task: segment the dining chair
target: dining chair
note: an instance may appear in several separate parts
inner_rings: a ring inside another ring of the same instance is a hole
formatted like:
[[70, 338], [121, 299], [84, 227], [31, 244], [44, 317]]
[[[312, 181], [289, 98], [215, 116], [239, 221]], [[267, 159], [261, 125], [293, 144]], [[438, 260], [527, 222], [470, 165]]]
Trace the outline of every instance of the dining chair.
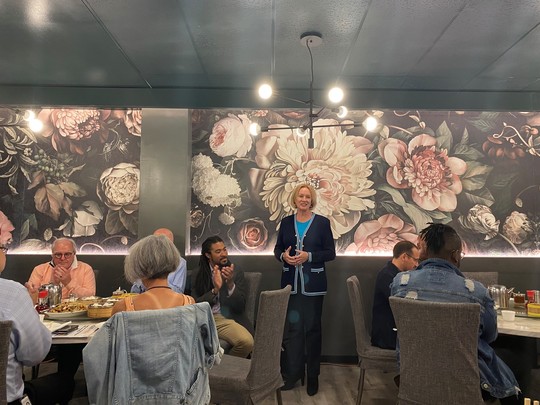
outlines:
[[9, 349], [11, 333], [12, 325], [12, 321], [0, 321], [0, 405], [3, 405], [7, 403], [7, 395], [6, 374], [8, 361]]
[[287, 286], [283, 289], [272, 291], [262, 291], [260, 297], [254, 341], [254, 348], [250, 359], [241, 358], [228, 355], [224, 355], [219, 365], [211, 369], [209, 373], [211, 396], [211, 402], [221, 404], [227, 403], [236, 404], [257, 404], [270, 395], [275, 392], [278, 404], [282, 405], [281, 389], [283, 381], [280, 370], [280, 360], [281, 346], [285, 322], [286, 313], [291, 287]]
[[[255, 326], [255, 313], [257, 300], [259, 295], [260, 285], [262, 277], [262, 273], [258, 272], [245, 272], [244, 277], [246, 284], [246, 292], [245, 313], [247, 317], [253, 326]], [[225, 353], [228, 353], [232, 347], [230, 343], [220, 338], [220, 344], [223, 349]]]
[[481, 393], [478, 360], [478, 338], [480, 318], [480, 305], [475, 303], [453, 303], [422, 301], [403, 298], [390, 297], [390, 304], [396, 322], [399, 346], [400, 366], [400, 383], [398, 397], [398, 405], [431, 405], [436, 403], [453, 404], [484, 404]]
[[246, 283], [246, 296], [245, 313], [252, 325], [255, 325], [255, 314], [256, 306], [259, 295], [260, 285], [262, 277], [262, 273], [258, 272], [245, 272], [244, 276]]
[[358, 390], [356, 404], [361, 404], [366, 370], [379, 370], [387, 372], [397, 371], [397, 356], [395, 350], [383, 349], [372, 346], [369, 331], [369, 327], [366, 322], [365, 311], [365, 305], [360, 283], [357, 276], [352, 276], [347, 279], [347, 284], [352, 313], [356, 339], [356, 346], [358, 357], [358, 363], [360, 370], [360, 374], [358, 384]]
[[462, 274], [467, 278], [477, 281], [481, 283], [486, 287], [493, 285], [497, 285], [498, 283], [499, 276], [498, 272], [463, 272]]

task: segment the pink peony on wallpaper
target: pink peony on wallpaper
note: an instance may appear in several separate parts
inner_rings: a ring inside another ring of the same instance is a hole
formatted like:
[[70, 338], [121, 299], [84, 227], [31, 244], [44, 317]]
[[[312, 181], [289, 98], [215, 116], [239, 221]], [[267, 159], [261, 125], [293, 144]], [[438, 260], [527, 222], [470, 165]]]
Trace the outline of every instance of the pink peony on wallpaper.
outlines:
[[0, 244], [10, 244], [11, 251], [49, 253], [51, 244], [57, 237], [73, 237], [82, 253], [124, 252], [137, 238], [140, 173], [139, 169], [142, 114], [140, 109], [113, 110], [65, 108], [36, 110], [36, 116], [43, 124], [43, 130], [34, 132], [28, 128], [28, 119], [23, 111], [0, 107], [0, 130], [2, 141], [0, 145], [0, 178], [2, 190], [0, 201]]
[[[436, 111], [352, 111], [346, 119], [339, 119], [335, 114], [324, 110], [314, 125], [341, 125], [314, 129], [315, 148], [308, 150], [306, 137], [298, 137], [292, 128], [308, 121], [307, 110], [192, 110], [192, 195], [190, 249], [194, 253], [199, 252], [202, 241], [210, 235], [219, 234], [235, 253], [272, 253], [280, 219], [294, 212], [288, 200], [296, 184], [309, 183], [318, 191], [318, 203], [315, 212], [329, 218], [338, 253], [357, 255], [390, 253], [394, 244], [401, 240], [415, 241], [418, 232], [430, 222], [448, 223], [456, 228], [464, 240], [467, 255], [491, 255], [495, 254], [540, 256], [540, 179], [538, 171], [540, 167], [540, 113]], [[363, 124], [370, 115], [378, 118], [378, 127], [368, 132]], [[264, 130], [260, 135], [250, 136], [250, 123], [258, 123]]]

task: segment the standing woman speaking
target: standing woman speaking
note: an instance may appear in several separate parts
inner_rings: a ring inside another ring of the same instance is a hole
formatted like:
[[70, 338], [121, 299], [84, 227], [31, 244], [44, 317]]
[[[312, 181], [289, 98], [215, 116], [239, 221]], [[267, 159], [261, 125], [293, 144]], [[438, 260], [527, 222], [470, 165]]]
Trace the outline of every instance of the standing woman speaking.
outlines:
[[282, 359], [282, 374], [285, 380], [282, 390], [291, 390], [298, 380], [304, 381], [305, 365], [307, 365], [307, 393], [311, 396], [318, 392], [318, 377], [320, 373], [320, 365], [322, 334], [321, 321], [323, 302], [327, 289], [327, 281], [325, 269], [325, 262], [333, 260], [336, 256], [334, 242], [329, 220], [325, 217], [313, 213], [312, 209], [316, 206], [317, 197], [314, 188], [307, 184], [300, 184], [293, 191], [290, 201], [292, 207], [296, 208], [296, 213], [282, 219], [274, 252], [276, 258], [283, 263], [281, 286], [291, 285], [292, 289], [288, 305], [283, 346], [284, 352]]

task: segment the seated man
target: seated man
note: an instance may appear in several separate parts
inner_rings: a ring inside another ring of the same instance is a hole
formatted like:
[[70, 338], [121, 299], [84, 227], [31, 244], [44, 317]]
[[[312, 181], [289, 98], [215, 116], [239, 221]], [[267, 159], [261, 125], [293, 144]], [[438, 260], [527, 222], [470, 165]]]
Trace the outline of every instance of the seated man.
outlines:
[[217, 236], [213, 236], [206, 239], [202, 245], [198, 271], [193, 276], [191, 295], [199, 302], [208, 302], [211, 306], [219, 337], [233, 346], [228, 354], [246, 358], [251, 352], [254, 344], [252, 333], [253, 328], [245, 313], [245, 305], [246, 301], [245, 292], [246, 286], [243, 272], [229, 262], [227, 250], [222, 239]]
[[69, 298], [71, 294], [80, 297], [92, 296], [96, 294], [95, 276], [91, 266], [76, 259], [76, 244], [72, 239], [64, 238], [60, 238], [55, 240], [52, 246], [52, 261], [38, 265], [34, 268], [28, 281], [25, 285], [32, 296], [34, 296], [41, 285], [51, 283], [62, 286], [62, 299]]
[[[168, 286], [174, 291], [181, 294], [184, 292], [186, 282], [187, 266], [186, 260], [180, 256], [180, 262], [176, 270], [170, 273], [167, 278]], [[163, 235], [166, 237], [172, 242], [174, 243], [174, 237], [173, 232], [166, 228], [159, 228], [152, 234], [156, 236]], [[133, 283], [131, 290], [132, 293], [142, 293], [146, 291], [146, 289], [140, 279]]]
[[[7, 398], [7, 403], [22, 403], [28, 391], [32, 403], [37, 403], [34, 393], [23, 380], [23, 366], [33, 366], [40, 363], [48, 353], [51, 345], [51, 333], [40, 321], [37, 313], [24, 287], [20, 284], [11, 280], [0, 279], [0, 316], [1, 321], [13, 321], [12, 325], [6, 374]], [[0, 273], [4, 269], [6, 261], [5, 253], [6, 249], [3, 245], [0, 249]]]
[[372, 328], [371, 341], [372, 345], [385, 349], [396, 349], [396, 330], [395, 321], [389, 304], [390, 286], [394, 278], [399, 272], [412, 270], [418, 265], [419, 259], [419, 251], [414, 243], [407, 241], [400, 241], [393, 247], [393, 257], [379, 273], [378, 273], [375, 286], [373, 307], [372, 314]]
[[402, 272], [395, 277], [391, 285], [391, 294], [398, 297], [439, 302], [466, 302], [477, 303], [481, 305], [480, 327], [478, 337], [478, 361], [482, 393], [484, 399], [499, 398], [501, 404], [519, 404], [523, 402], [519, 398], [520, 390], [515, 377], [511, 370], [496, 354], [490, 344], [497, 338], [497, 314], [494, 308], [494, 303], [484, 286], [480, 283], [469, 279], [465, 279], [459, 269], [462, 255], [462, 240], [452, 227], [442, 224], [431, 224], [420, 233], [425, 243], [426, 260], [419, 265], [416, 271]]

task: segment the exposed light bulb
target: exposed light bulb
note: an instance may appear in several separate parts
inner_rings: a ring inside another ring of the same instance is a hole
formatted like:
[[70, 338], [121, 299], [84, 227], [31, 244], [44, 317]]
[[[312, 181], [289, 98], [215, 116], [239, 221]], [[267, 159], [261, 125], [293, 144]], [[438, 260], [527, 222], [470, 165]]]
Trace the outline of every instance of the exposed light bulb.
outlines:
[[30, 129], [34, 132], [40, 132], [43, 128], [43, 123], [38, 119], [33, 119], [31, 120], [30, 120], [28, 125]]
[[377, 128], [378, 122], [376, 118], [371, 116], [370, 116], [364, 120], [363, 124], [362, 124], [367, 131], [373, 131]]
[[34, 112], [30, 110], [26, 110], [24, 113], [23, 119], [27, 121], [30, 121], [35, 119], [36, 118], [36, 114]]
[[255, 136], [259, 135], [261, 130], [261, 128], [259, 124], [255, 122], [252, 122], [249, 127], [249, 131], [250, 135]]
[[296, 135], [299, 137], [304, 137], [306, 136], [308, 132], [307, 128], [299, 127], [300, 128], [296, 128]]
[[339, 118], [343, 118], [347, 116], [348, 112], [348, 111], [347, 107], [343, 106], [340, 106], [338, 110], [337, 115]]
[[260, 98], [265, 99], [265, 100], [270, 98], [272, 95], [273, 91], [272, 87], [268, 84], [264, 84], [260, 86], [258, 92]]
[[344, 94], [342, 89], [338, 87], [331, 88], [328, 94], [329, 100], [333, 103], [338, 103], [342, 101], [344, 97]]

